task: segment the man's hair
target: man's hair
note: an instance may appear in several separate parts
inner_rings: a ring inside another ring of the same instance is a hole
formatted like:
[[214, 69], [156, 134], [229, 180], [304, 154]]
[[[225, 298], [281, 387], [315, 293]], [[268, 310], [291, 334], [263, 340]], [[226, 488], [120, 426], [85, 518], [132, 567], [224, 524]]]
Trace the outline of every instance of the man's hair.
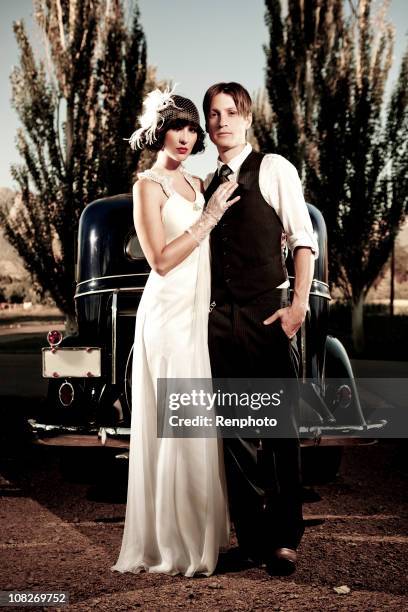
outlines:
[[207, 121], [210, 110], [212, 99], [218, 94], [222, 93], [230, 95], [233, 99], [239, 114], [246, 117], [251, 113], [252, 105], [252, 100], [247, 90], [241, 85], [235, 82], [220, 82], [210, 87], [205, 94], [203, 102], [203, 108], [205, 120]]

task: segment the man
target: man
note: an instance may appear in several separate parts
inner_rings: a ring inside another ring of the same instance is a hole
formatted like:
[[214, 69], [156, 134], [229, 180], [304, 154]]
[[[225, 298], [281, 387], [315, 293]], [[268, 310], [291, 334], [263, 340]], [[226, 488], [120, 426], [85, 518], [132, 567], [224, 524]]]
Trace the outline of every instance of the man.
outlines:
[[[212, 285], [209, 321], [209, 345], [213, 378], [295, 378], [298, 373], [298, 355], [296, 347], [296, 334], [306, 315], [309, 293], [318, 249], [297, 171], [291, 163], [279, 155], [256, 153], [246, 141], [246, 133], [252, 122], [251, 99], [244, 87], [234, 82], [217, 84], [209, 88], [205, 95], [203, 105], [207, 131], [219, 154], [217, 171], [206, 182], [206, 202], [220, 183], [229, 180], [238, 181], [240, 200], [230, 207], [211, 235], [211, 263]], [[245, 558], [265, 563], [270, 574], [288, 574], [294, 571], [297, 557], [296, 550], [303, 534], [301, 496], [299, 440], [296, 433], [289, 439], [243, 439], [239, 437], [224, 440], [224, 451], [230, 507], [240, 549]], [[289, 302], [289, 283], [283, 253], [286, 240], [293, 254], [295, 275], [293, 300]]]

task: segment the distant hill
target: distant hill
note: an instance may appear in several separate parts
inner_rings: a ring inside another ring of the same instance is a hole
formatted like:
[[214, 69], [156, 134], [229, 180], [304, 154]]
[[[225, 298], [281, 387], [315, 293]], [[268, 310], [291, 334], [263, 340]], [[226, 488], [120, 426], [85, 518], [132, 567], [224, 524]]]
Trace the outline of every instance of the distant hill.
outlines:
[[408, 245], [408, 218], [405, 223], [401, 229], [397, 239], [398, 243], [403, 247], [407, 247]]
[[[405, 273], [408, 274], [408, 218], [399, 232], [396, 243], [396, 269], [405, 270]], [[378, 300], [388, 300], [390, 295], [390, 282], [391, 278], [390, 267], [390, 262], [388, 262], [384, 269], [384, 275], [376, 287], [372, 287], [369, 292], [367, 298], [367, 302]], [[394, 286], [395, 292], [395, 299], [408, 299], [408, 283], [404, 281], [400, 282], [399, 283], [396, 277]]]
[[[0, 226], [0, 276], [9, 276], [16, 280], [20, 280], [27, 277], [28, 275], [23, 265], [23, 263], [17, 252], [8, 241], [5, 236], [2, 228]], [[3, 187], [4, 188], [0, 188], [0, 205], [2, 208], [6, 208], [14, 198], [14, 193], [11, 189]]]

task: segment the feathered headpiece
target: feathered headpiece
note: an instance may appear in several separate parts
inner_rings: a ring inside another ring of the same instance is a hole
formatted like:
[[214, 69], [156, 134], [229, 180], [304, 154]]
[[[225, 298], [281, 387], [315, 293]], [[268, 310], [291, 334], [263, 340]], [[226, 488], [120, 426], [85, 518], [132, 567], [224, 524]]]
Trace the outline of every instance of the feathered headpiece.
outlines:
[[174, 94], [177, 83], [171, 90], [167, 89], [163, 91], [156, 89], [149, 93], [146, 97], [143, 103], [144, 111], [138, 119], [141, 126], [127, 139], [132, 149], [141, 148], [146, 144], [152, 144], [157, 138], [157, 131], [164, 125], [165, 121], [181, 118], [186, 119], [199, 124], [199, 115], [197, 109], [191, 100]]

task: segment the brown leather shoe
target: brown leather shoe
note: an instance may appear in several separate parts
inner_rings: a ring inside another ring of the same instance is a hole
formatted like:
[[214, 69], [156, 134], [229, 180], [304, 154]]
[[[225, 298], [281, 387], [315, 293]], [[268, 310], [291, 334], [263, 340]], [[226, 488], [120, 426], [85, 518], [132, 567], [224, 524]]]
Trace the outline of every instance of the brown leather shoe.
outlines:
[[283, 576], [292, 574], [296, 570], [297, 554], [294, 549], [283, 547], [277, 549], [273, 552], [271, 557], [267, 560], [266, 565], [267, 572], [271, 575], [281, 575]]

